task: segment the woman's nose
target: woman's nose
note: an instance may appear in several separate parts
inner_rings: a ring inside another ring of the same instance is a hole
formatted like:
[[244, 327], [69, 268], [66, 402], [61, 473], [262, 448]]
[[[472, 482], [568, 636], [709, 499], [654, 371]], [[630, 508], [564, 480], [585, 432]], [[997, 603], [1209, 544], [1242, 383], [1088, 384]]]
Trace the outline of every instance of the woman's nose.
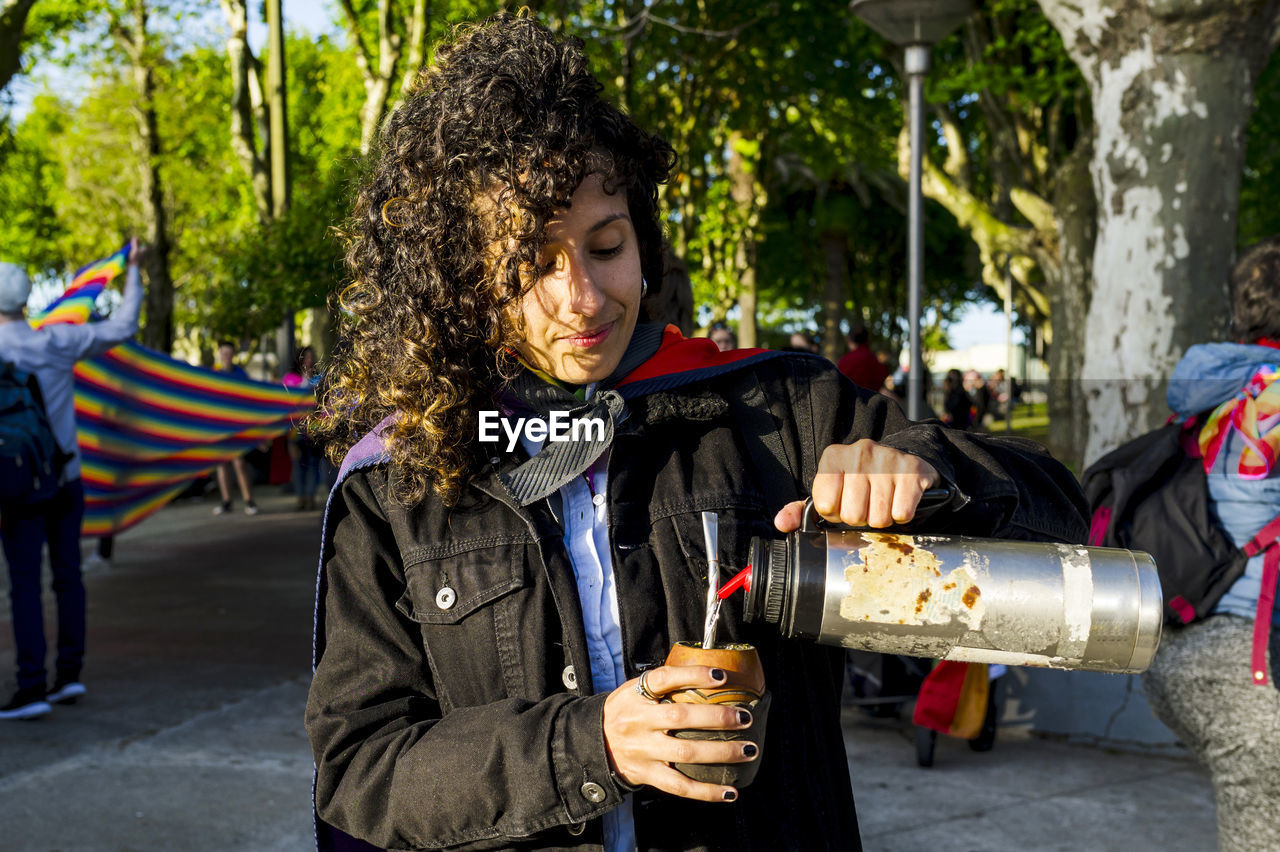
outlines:
[[587, 264], [571, 258], [566, 263], [566, 281], [568, 289], [568, 305], [574, 313], [589, 315], [596, 313], [604, 301], [604, 296]]

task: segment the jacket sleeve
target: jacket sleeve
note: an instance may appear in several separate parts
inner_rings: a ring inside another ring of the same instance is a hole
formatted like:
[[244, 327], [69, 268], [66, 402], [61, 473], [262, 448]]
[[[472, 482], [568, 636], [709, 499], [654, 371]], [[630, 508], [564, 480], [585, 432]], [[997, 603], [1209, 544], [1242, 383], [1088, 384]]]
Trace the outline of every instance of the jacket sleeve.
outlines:
[[365, 474], [359, 473], [346, 480], [330, 506], [317, 608], [316, 665], [305, 718], [317, 769], [315, 800], [320, 818], [347, 833], [388, 849], [501, 848], [543, 830], [587, 821], [620, 804], [622, 794], [611, 779], [603, 738], [603, 695], [580, 697], [566, 693], [535, 701], [516, 699], [442, 712], [420, 628], [395, 607], [406, 586], [392, 531]]
[[925, 521], [921, 528], [930, 532], [985, 537], [1084, 543], [1087, 537], [1087, 504], [1075, 476], [1036, 442], [1021, 438], [985, 435], [948, 428], [935, 421], [912, 423], [893, 400], [858, 387], [817, 359], [789, 359], [791, 404], [796, 419], [803, 493], [807, 494], [822, 452], [828, 444], [846, 444], [865, 438], [920, 457], [934, 466], [953, 491], [952, 503]]

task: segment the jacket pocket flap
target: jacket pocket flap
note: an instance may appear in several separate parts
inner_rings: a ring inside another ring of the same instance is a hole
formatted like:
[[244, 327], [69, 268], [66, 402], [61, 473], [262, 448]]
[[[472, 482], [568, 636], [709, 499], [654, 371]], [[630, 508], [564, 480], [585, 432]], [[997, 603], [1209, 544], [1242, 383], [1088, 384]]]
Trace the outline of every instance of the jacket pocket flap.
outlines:
[[424, 624], [454, 624], [479, 609], [523, 585], [523, 568], [526, 544], [522, 543], [504, 543], [497, 545], [463, 552], [444, 558], [422, 560], [405, 566], [407, 590], [395, 606], [413, 621]]

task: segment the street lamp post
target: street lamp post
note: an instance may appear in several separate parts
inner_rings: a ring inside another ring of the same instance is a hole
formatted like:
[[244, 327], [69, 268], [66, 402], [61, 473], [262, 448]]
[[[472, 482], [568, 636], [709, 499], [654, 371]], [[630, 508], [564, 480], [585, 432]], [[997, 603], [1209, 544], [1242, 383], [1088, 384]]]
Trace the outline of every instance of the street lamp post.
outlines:
[[922, 162], [924, 146], [924, 81], [930, 67], [930, 48], [962, 23], [972, 11], [972, 0], [852, 0], [850, 10], [886, 39], [905, 49], [904, 65], [909, 91], [909, 117], [911, 156], [909, 177], [908, 286], [909, 339], [910, 343], [907, 400], [907, 414], [910, 419], [917, 420], [921, 418], [922, 380], [921, 308], [923, 282], [923, 219]]

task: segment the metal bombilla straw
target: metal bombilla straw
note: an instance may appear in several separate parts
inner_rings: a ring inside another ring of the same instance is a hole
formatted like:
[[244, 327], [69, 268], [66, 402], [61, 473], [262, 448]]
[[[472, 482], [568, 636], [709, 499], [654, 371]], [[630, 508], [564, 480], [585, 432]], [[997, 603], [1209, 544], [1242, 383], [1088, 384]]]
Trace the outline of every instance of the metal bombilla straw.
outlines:
[[701, 514], [708, 565], [708, 589], [702, 649], [710, 649], [715, 647], [715, 634], [721, 602], [717, 594], [719, 587], [718, 541], [718, 517], [716, 513], [703, 511]]

